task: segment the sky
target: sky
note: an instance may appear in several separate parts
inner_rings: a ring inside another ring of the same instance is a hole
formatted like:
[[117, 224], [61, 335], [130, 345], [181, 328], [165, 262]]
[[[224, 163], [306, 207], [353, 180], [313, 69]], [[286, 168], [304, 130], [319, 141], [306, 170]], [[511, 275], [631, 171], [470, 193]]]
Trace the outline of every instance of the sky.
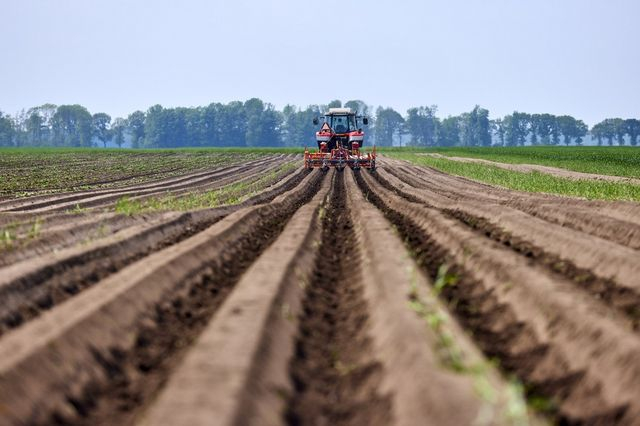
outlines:
[[640, 118], [640, 0], [378, 0], [374, 1], [344, 0], [309, 1], [301, 0], [171, 0], [0, 0], [0, 110], [8, 114], [46, 103], [85, 105], [92, 113], [105, 112], [115, 118], [159, 104], [166, 107], [203, 105], [257, 97], [280, 108], [287, 104], [302, 106], [327, 103], [333, 99], [362, 99], [369, 105], [391, 107], [404, 114], [409, 107], [436, 104], [441, 117], [471, 110], [477, 104], [488, 109], [494, 118], [518, 111], [573, 115], [591, 125], [607, 117]]

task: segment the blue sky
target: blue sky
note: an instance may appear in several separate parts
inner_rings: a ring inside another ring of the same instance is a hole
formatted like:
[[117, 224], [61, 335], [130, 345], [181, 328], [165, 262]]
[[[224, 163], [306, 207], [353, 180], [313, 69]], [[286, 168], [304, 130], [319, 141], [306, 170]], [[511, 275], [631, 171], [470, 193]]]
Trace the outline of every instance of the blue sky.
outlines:
[[159, 103], [165, 106], [193, 106], [258, 97], [281, 108], [287, 103], [304, 106], [336, 99], [363, 99], [369, 104], [393, 107], [404, 114], [410, 106], [438, 104], [440, 116], [458, 114], [479, 104], [489, 109], [493, 118], [517, 111], [572, 114], [590, 124], [607, 117], [640, 117], [640, 0], [480, 0], [310, 1], [296, 0], [233, 1], [203, 0], [164, 1], [84, 0], [3, 0], [0, 15], [0, 110], [10, 113], [44, 103], [80, 103], [94, 113], [104, 111], [116, 117]]

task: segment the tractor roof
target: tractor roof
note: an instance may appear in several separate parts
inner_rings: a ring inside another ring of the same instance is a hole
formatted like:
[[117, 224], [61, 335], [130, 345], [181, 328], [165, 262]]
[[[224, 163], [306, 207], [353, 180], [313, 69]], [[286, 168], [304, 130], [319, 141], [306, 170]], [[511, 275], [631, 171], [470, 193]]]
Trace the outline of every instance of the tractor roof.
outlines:
[[329, 108], [328, 112], [324, 114], [327, 115], [348, 115], [355, 114], [352, 110], [351, 108]]

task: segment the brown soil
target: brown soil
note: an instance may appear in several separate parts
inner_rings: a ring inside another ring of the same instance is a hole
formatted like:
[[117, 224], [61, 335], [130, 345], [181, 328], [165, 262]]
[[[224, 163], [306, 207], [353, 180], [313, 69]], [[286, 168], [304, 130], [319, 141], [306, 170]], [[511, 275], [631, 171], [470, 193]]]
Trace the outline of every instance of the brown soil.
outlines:
[[69, 194], [60, 194], [27, 198], [22, 200], [12, 201], [0, 206], [0, 211], [23, 212], [45, 212], [67, 210], [71, 210], [77, 207], [84, 208], [102, 206], [112, 204], [119, 199], [125, 196], [141, 197], [164, 193], [177, 192], [184, 189], [195, 188], [226, 178], [236, 179], [240, 177], [245, 177], [258, 172], [266, 168], [272, 168], [289, 160], [282, 156], [278, 158], [270, 158], [252, 161], [243, 165], [224, 167], [220, 169], [206, 172], [202, 172], [154, 183], [148, 183], [125, 188], [85, 191]]
[[474, 338], [489, 356], [497, 357], [503, 366], [518, 375], [528, 386], [532, 395], [540, 394], [553, 400], [557, 407], [556, 415], [561, 421], [587, 423], [628, 422], [637, 415], [632, 388], [640, 385], [629, 373], [637, 369], [632, 354], [638, 344], [636, 336], [624, 330], [631, 326], [598, 302], [578, 293], [571, 284], [556, 279], [502, 245], [478, 235], [463, 224], [457, 224], [441, 213], [395, 196], [365, 174], [360, 183], [371, 201], [384, 211], [387, 217], [397, 228], [425, 270], [435, 279], [444, 264], [455, 279], [455, 285], [445, 287], [443, 293], [462, 322], [474, 332]]
[[151, 253], [184, 240], [209, 227], [231, 213], [248, 206], [266, 203], [293, 187], [304, 178], [305, 173], [297, 175], [274, 188], [258, 195], [239, 205], [179, 214], [167, 213], [152, 223], [130, 227], [106, 239], [100, 240], [92, 245], [70, 249], [41, 257], [35, 262], [28, 260], [5, 269], [5, 279], [0, 279], [0, 296], [5, 302], [0, 308], [0, 333], [18, 326], [71, 297], [102, 279]]
[[357, 256], [354, 226], [347, 204], [344, 185], [344, 173], [337, 173], [330, 199], [323, 218], [321, 240], [316, 264], [306, 291], [295, 350], [290, 369], [295, 391], [290, 399], [286, 417], [288, 423], [293, 425], [348, 424], [352, 425], [389, 424], [391, 410], [389, 397], [378, 393], [381, 376], [381, 364], [372, 359], [371, 342], [365, 331], [368, 319], [366, 303], [363, 298], [361, 271]]
[[[617, 282], [612, 278], [604, 274], [598, 275], [586, 268], [576, 266], [570, 258], [564, 258], [559, 255], [560, 251], [554, 252], [553, 246], [549, 252], [549, 245], [537, 245], [531, 242], [534, 238], [530, 236], [528, 240], [523, 230], [522, 222], [508, 220], [499, 222], [494, 219], [499, 215], [485, 214], [476, 203], [473, 207], [460, 204], [452, 205], [448, 208], [446, 203], [435, 203], [440, 206], [439, 211], [447, 216], [458, 220], [475, 230], [479, 234], [488, 237], [521, 254], [534, 262], [547, 268], [549, 272], [554, 274], [560, 279], [565, 278], [571, 281], [577, 286], [584, 289], [593, 294], [596, 298], [604, 300], [615, 308], [628, 315], [633, 322], [633, 326], [637, 329], [640, 318], [640, 293]], [[434, 209], [434, 207], [420, 191], [414, 191], [408, 188], [400, 189], [379, 174], [374, 174], [375, 179], [384, 187], [411, 202], [422, 203]], [[508, 229], [518, 229], [518, 235], [514, 236]], [[586, 237], [588, 244], [592, 244], [593, 238]], [[529, 236], [536, 232], [543, 232], [534, 228]], [[541, 227], [549, 227], [549, 224], [541, 224]], [[528, 219], [529, 222], [535, 222], [535, 219]], [[577, 241], [571, 245], [576, 246]]]
[[[281, 157], [119, 188], [0, 201], [0, 219], [2, 226], [11, 224], [21, 242], [0, 259], [0, 390], [1, 424], [86, 424], [207, 425], [214, 419], [221, 424], [416, 424], [539, 424], [547, 418], [561, 424], [636, 424], [640, 414], [640, 345], [638, 327], [640, 315], [640, 206], [632, 203], [598, 202], [505, 190], [382, 157], [377, 172], [293, 172], [258, 195], [236, 206], [187, 212], [171, 212], [125, 217], [98, 210], [124, 194], [141, 198], [166, 192], [179, 196], [265, 175], [292, 158]], [[507, 375], [522, 381], [531, 406], [518, 402]], [[95, 208], [73, 215], [60, 212], [76, 202]], [[28, 237], [36, 217], [41, 227], [38, 239]]]

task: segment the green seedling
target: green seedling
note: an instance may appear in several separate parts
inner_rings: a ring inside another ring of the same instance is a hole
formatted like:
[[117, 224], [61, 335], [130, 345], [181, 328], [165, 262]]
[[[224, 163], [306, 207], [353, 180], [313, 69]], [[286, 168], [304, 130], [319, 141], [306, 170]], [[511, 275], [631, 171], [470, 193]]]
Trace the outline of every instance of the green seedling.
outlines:
[[434, 294], [438, 295], [448, 286], [452, 286], [456, 284], [458, 280], [457, 275], [452, 273], [448, 273], [449, 267], [447, 264], [442, 264], [439, 268], [437, 274], [436, 279], [434, 283]]
[[36, 239], [38, 236], [41, 228], [42, 222], [40, 218], [36, 218], [36, 219], [29, 230], [28, 235], [28, 239]]

